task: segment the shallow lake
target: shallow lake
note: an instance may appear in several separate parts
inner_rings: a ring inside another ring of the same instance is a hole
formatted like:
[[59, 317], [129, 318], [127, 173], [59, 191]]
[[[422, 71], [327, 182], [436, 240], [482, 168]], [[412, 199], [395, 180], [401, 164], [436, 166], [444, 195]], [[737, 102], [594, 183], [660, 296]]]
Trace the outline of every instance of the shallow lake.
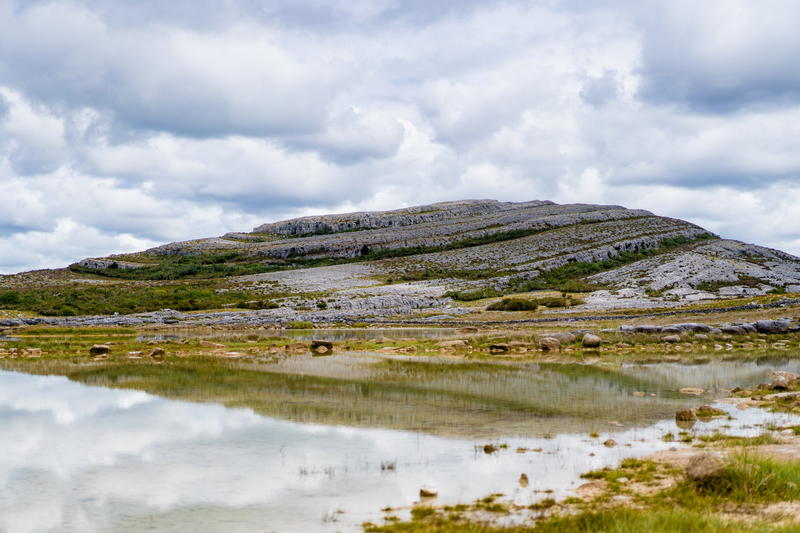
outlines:
[[[611, 369], [572, 365], [476, 365], [386, 360], [374, 354], [363, 354], [370, 363], [358, 365], [364, 380], [380, 381], [381, 387], [365, 393], [354, 380], [331, 377], [359, 357], [358, 353], [324, 358], [292, 359], [287, 365], [320, 366], [310, 382], [297, 382], [291, 366], [269, 374], [260, 388], [286, 388], [281, 395], [262, 397], [230, 384], [207, 383], [193, 391], [169, 389], [175, 381], [161, 382], [138, 371], [77, 373], [69, 378], [0, 371], [0, 531], [11, 533], [41, 531], [357, 531], [364, 520], [380, 521], [386, 506], [407, 508], [419, 500], [419, 487], [430, 484], [439, 490], [439, 503], [468, 502], [497, 491], [525, 504], [547, 497], [563, 497], [580, 484], [580, 473], [675, 445], [661, 441], [663, 433], [677, 430], [671, 416], [676, 408], [710, 402], [723, 388], [758, 384], [771, 369], [800, 370], [798, 360], [717, 361], [702, 365], [627, 365]], [[691, 431], [707, 432], [726, 424], [730, 434], [758, 434], [763, 423], [788, 424], [791, 417], [719, 404], [734, 417], [697, 424]], [[682, 386], [698, 386], [710, 391], [703, 399], [678, 394]], [[484, 453], [483, 445], [490, 442], [501, 447], [493, 454]], [[415, 412], [400, 410], [393, 419], [393, 408], [410, 403]], [[320, 409], [319, 396], [327, 398], [334, 409]], [[517, 483], [522, 472], [532, 481], [526, 488]], [[611, 449], [601, 445], [609, 436], [619, 443]], [[235, 402], [219, 390], [235, 388]], [[366, 405], [344, 407], [360, 396]]]

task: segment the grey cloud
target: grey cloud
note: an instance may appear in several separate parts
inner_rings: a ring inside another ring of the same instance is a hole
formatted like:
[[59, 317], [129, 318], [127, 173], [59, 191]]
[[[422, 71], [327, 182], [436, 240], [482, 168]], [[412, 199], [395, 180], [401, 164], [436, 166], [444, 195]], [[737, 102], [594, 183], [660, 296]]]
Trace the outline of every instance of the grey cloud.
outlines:
[[678, 103], [703, 112], [727, 113], [748, 107], [777, 107], [800, 104], [800, 70], [796, 66], [800, 51], [800, 35], [796, 30], [796, 21], [800, 19], [800, 3], [777, 0], [732, 3], [723, 1], [691, 2], [681, 0], [662, 4], [650, 3], [638, 13], [642, 24], [642, 78], [641, 97], [654, 103]]
[[616, 73], [612, 70], [605, 70], [602, 76], [596, 77], [589, 77], [579, 93], [584, 102], [595, 107], [599, 107], [612, 100], [616, 99], [619, 91], [619, 85]]
[[220, 34], [189, 32], [164, 33], [164, 29], [150, 26], [117, 31], [109, 27], [95, 13], [64, 4], [44, 4], [16, 13], [0, 7], [0, 59], [3, 80], [25, 93], [51, 105], [69, 108], [87, 106], [110, 111], [128, 127], [158, 131], [169, 131], [189, 136], [222, 136], [230, 134], [269, 135], [306, 132], [316, 130], [339, 81], [341, 70], [334, 67], [330, 58], [301, 56], [290, 43], [281, 43], [279, 31], [243, 26], [227, 29]]

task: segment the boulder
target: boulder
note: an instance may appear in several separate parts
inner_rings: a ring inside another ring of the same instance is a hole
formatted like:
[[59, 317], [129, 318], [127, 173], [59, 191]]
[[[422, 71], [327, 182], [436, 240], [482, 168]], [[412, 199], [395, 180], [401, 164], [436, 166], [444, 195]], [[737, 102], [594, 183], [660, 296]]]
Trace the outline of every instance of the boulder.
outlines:
[[698, 323], [684, 323], [680, 324], [675, 324], [674, 327], [676, 327], [683, 331], [693, 332], [698, 333], [708, 333], [712, 332], [712, 327], [706, 324]]
[[792, 320], [788, 319], [778, 319], [776, 320], [762, 320], [755, 322], [754, 326], [758, 333], [786, 333]]
[[504, 353], [508, 352], [510, 348], [508, 344], [504, 343], [496, 343], [498, 344], [493, 344], [489, 346], [490, 353]]
[[679, 388], [679, 392], [683, 394], [698, 395], [702, 395], [705, 391], [704, 389], [697, 387], [684, 387], [680, 389]]
[[441, 348], [460, 349], [465, 349], [468, 347], [468, 343], [463, 340], [445, 340], [437, 343], [437, 346]]
[[679, 335], [667, 335], [663, 337], [662, 336], [662, 341], [669, 343], [676, 343], [680, 342], [681, 338]]
[[557, 338], [551, 337], [544, 337], [539, 341], [539, 345], [542, 350], [556, 352], [560, 350], [561, 344]]
[[610, 439], [610, 438], [603, 442], [604, 447], [610, 447], [608, 448], [614, 447], [618, 444], [617, 443], [614, 439]]
[[709, 453], [704, 453], [692, 457], [687, 464], [686, 471], [687, 478], [696, 484], [703, 485], [719, 478], [725, 472], [725, 463], [718, 457]]
[[678, 327], [674, 326], [669, 326], [661, 328], [661, 333], [667, 334], [670, 335], [678, 335], [678, 336], [682, 333], [682, 329]]
[[683, 409], [676, 412], [675, 417], [676, 421], [686, 422], [698, 420], [694, 409], [688, 408], [687, 409]]
[[421, 498], [434, 498], [438, 496], [438, 490], [434, 487], [428, 486], [424, 486], [420, 488], [419, 494]]
[[569, 344], [573, 343], [577, 340], [577, 336], [573, 333], [567, 332], [556, 332], [547, 336], [556, 339], [562, 344]]
[[163, 359], [166, 353], [164, 349], [159, 347], [156, 347], [148, 353], [148, 357], [156, 359]]
[[520, 487], [525, 488], [529, 486], [529, 479], [526, 473], [522, 473], [519, 478], [518, 484], [519, 482]]
[[599, 347], [602, 341], [600, 337], [590, 333], [586, 333], [583, 337], [582, 343], [585, 348], [594, 348]]
[[89, 351], [89, 355], [94, 356], [106, 355], [110, 354], [111, 349], [110, 346], [103, 344], [105, 345], [93, 345]]
[[310, 348], [312, 352], [319, 355], [328, 354], [332, 353], [334, 347], [333, 342], [321, 340], [312, 340]]
[[745, 333], [743, 329], [737, 326], [724, 326], [720, 328], [723, 334], [734, 335], [740, 335]]

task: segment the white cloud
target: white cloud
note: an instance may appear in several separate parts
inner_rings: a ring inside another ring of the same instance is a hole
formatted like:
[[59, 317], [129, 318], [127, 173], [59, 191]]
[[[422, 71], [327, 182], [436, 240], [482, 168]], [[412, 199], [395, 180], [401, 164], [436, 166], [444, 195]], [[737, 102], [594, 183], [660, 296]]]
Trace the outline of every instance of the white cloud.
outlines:
[[[377, 209], [469, 197], [615, 203], [693, 220], [727, 236], [779, 246], [800, 254], [800, 234], [789, 207], [800, 182], [800, 112], [794, 63], [799, 40], [789, 21], [797, 19], [795, 4], [770, 0], [767, 6], [745, 2], [594, 3], [558, 2], [464, 2], [459, 9], [420, 2], [273, 2], [267, 7], [234, 0], [221, 4], [197, 0], [194, 11], [154, 1], [121, 6], [106, 0], [55, 0], [37, 3], [6, 2], [0, 10], [0, 244], [16, 251], [2, 269], [59, 266], [79, 258], [248, 228], [286, 216], [354, 209]], [[725, 209], [719, 197], [732, 198], [737, 209]], [[57, 242], [68, 233], [70, 244]]]

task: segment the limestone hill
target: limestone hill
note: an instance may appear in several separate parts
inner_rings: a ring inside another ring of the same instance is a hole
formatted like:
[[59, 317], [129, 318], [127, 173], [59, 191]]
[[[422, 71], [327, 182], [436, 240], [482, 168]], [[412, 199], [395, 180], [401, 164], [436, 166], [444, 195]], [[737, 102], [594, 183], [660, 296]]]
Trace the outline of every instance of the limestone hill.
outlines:
[[[32, 286], [128, 287], [130, 291], [169, 290], [176, 300], [152, 298], [152, 304], [119, 308], [120, 313], [168, 307], [187, 310], [230, 307], [258, 309], [261, 318], [280, 320], [299, 318], [325, 321], [435, 314], [459, 315], [472, 312], [500, 297], [551, 289], [579, 296], [567, 300], [574, 310], [663, 307], [701, 300], [800, 291], [800, 259], [779, 251], [720, 238], [689, 222], [613, 205], [557, 204], [547, 201], [509, 202], [466, 200], [384, 211], [305, 217], [261, 225], [251, 232], [173, 243], [137, 253], [81, 260], [66, 271], [51, 271], [0, 277], [0, 303], [22, 301]], [[56, 305], [49, 314], [86, 314], [79, 294]], [[14, 304], [5, 307], [41, 311], [41, 306]], [[21, 291], [17, 296], [3, 296], [1, 287]], [[193, 296], [174, 296], [182, 291]]]

